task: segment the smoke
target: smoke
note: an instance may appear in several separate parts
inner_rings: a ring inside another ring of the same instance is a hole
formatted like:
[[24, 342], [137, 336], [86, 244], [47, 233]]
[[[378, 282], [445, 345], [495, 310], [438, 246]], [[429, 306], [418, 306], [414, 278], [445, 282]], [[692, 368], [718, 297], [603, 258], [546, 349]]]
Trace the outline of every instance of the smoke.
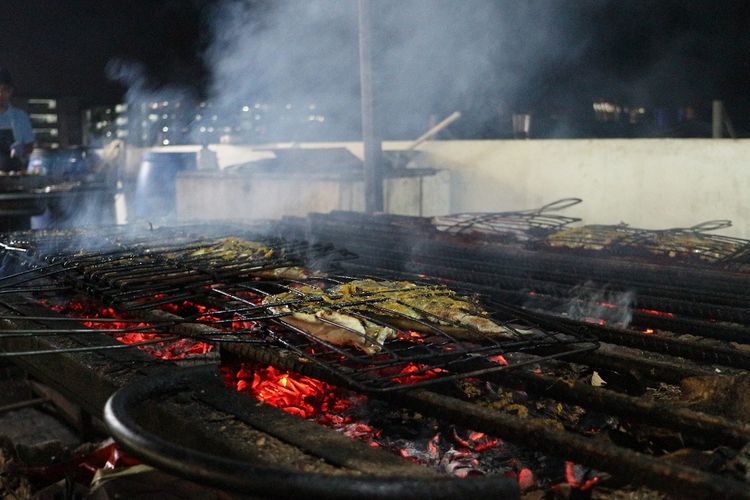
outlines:
[[[135, 136], [126, 138], [130, 144], [163, 145], [177, 144], [186, 140], [190, 134], [190, 124], [195, 111], [195, 105], [197, 98], [195, 90], [185, 86], [171, 85], [156, 85], [150, 81], [142, 64], [134, 61], [112, 60], [107, 64], [106, 71], [108, 77], [126, 87], [125, 102], [128, 107], [128, 132]], [[153, 126], [158, 122], [158, 127]]]
[[[157, 87], [151, 84], [142, 65], [117, 60], [109, 64], [108, 76], [127, 86], [126, 100], [130, 107], [158, 106], [139, 113], [139, 122], [153, 115], [160, 126], [135, 128], [141, 136], [128, 138], [131, 144], [174, 144], [186, 136], [194, 143], [209, 142], [227, 134], [233, 142], [264, 143], [279, 141], [352, 140], [361, 138], [358, 3], [354, 1], [326, 0], [224, 0], [205, 10], [206, 43], [203, 59], [210, 78], [204, 96], [209, 109], [193, 110], [187, 119], [166, 103], [197, 101], [195, 93], [180, 87]], [[543, 69], [572, 60], [589, 42], [572, 31], [567, 2], [560, 0], [533, 0], [528, 2], [480, 0], [371, 0], [373, 74], [379, 123], [383, 139], [415, 139], [435, 121], [457, 110], [463, 117], [445, 133], [477, 138], [505, 123], [510, 128], [512, 112], [525, 112], [540, 95], [538, 76]], [[287, 211], [283, 202], [266, 198], [264, 204], [278, 204], [271, 218]], [[176, 121], [161, 126], [165, 113]], [[213, 134], [220, 125], [222, 134]]]
[[159, 85], [154, 83], [149, 79], [144, 65], [140, 62], [114, 59], [107, 64], [105, 71], [108, 78], [121, 84], [127, 88], [125, 96], [126, 103], [135, 105], [141, 103], [166, 99], [183, 100], [187, 102], [193, 102], [196, 96], [194, 90], [187, 86], [169, 85]]
[[297, 140], [313, 134], [325, 134], [333, 129], [347, 138], [355, 138], [358, 127], [358, 58], [356, 2], [306, 1], [250, 2], [252, 1], [222, 1], [209, 21], [213, 38], [205, 56], [212, 79], [208, 99], [220, 115], [235, 116], [242, 112], [240, 126], [245, 140]]
[[572, 299], [557, 310], [562, 314], [576, 320], [594, 322], [602, 321], [609, 326], [613, 326], [626, 329], [632, 319], [632, 309], [636, 294], [632, 291], [621, 292], [602, 288], [597, 288], [592, 282], [588, 282], [571, 290]]
[[[463, 118], [442, 133], [475, 138], [506, 127], [510, 131], [512, 113], [531, 113], [539, 102], [553, 102], [549, 88], [564, 88], [571, 69], [591, 45], [591, 30], [564, 0], [461, 0], [371, 0], [373, 75], [380, 130], [384, 139], [415, 139], [439, 119], [460, 110]], [[220, 117], [238, 142], [255, 142], [321, 140], [355, 140], [360, 138], [360, 108], [358, 2], [334, 0], [222, 0], [203, 10], [206, 32], [203, 60], [210, 79], [204, 95], [212, 107], [211, 114]], [[196, 91], [177, 87], [158, 88], [149, 84], [143, 64], [114, 60], [107, 68], [108, 77], [127, 86], [126, 100], [132, 107], [145, 102], [196, 100]], [[187, 136], [201, 143], [201, 124], [195, 123]]]
[[[511, 102], [525, 103], [532, 92], [528, 84], [542, 67], [572, 58], [588, 43], [570, 32], [565, 2], [521, 2], [478, 0], [453, 1], [449, 0], [378, 0], [373, 3], [371, 20], [374, 83], [382, 133], [385, 139], [413, 139], [426, 130], [430, 123], [457, 110], [464, 112], [462, 120], [454, 126], [465, 136], [480, 136], [484, 127], [506, 119], [510, 125]], [[357, 2], [328, 0], [257, 2], [233, 0], [220, 3], [209, 22], [213, 38], [204, 58], [213, 78], [208, 97], [220, 111], [234, 113], [250, 104], [249, 121], [263, 121], [263, 109], [253, 108], [253, 103], [272, 102], [274, 113], [287, 112], [290, 119], [273, 124], [274, 130], [255, 130], [279, 139], [294, 140], [305, 136], [299, 116], [325, 117], [315, 131], [331, 139], [358, 139], [360, 123]], [[252, 137], [253, 129], [245, 131]]]

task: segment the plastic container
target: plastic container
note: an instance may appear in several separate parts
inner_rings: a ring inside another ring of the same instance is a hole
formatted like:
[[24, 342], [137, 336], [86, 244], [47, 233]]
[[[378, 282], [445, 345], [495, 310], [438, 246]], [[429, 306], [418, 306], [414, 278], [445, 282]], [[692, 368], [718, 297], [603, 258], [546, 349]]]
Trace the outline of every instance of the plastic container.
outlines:
[[176, 204], [175, 197], [175, 187], [176, 177], [179, 172], [196, 169], [196, 155], [193, 151], [189, 153], [177, 152], [147, 152], [143, 156], [139, 169], [134, 196], [134, 212], [137, 218], [150, 220], [167, 219], [174, 217]]

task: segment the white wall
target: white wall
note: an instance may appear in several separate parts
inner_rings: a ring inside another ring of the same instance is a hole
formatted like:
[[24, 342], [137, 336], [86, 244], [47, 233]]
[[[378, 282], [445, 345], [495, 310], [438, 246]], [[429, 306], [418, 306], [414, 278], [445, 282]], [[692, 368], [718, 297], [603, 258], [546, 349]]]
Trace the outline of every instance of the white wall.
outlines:
[[[426, 207], [424, 215], [473, 211], [497, 211], [535, 208], [560, 198], [577, 197], [584, 199], [583, 204], [564, 210], [564, 214], [583, 218], [586, 223], [616, 224], [623, 221], [637, 227], [654, 228], [683, 227], [714, 219], [731, 219], [735, 226], [719, 233], [750, 238], [750, 140], [708, 139], [621, 139], [615, 140], [528, 140], [430, 141], [419, 147], [429, 153], [434, 166], [448, 172], [425, 185]], [[222, 167], [258, 158], [260, 148], [226, 145], [212, 145]], [[393, 202], [388, 203], [389, 209], [401, 213], [417, 214], [413, 207], [399, 200], [413, 200], [417, 190], [414, 182], [405, 182], [401, 191], [385, 189]], [[340, 209], [362, 209], [358, 188], [349, 193], [341, 192]], [[362, 157], [361, 142], [294, 145], [300, 147], [347, 147], [357, 156]], [[386, 142], [383, 149], [398, 149], [408, 146], [409, 142]], [[450, 191], [445, 180], [446, 174], [451, 176]]]
[[624, 139], [616, 140], [436, 141], [426, 145], [436, 164], [451, 171], [453, 178], [450, 212], [479, 211], [498, 211], [537, 207], [560, 198], [571, 197], [583, 198], [584, 203], [566, 210], [565, 214], [583, 218], [586, 223], [614, 224], [623, 221], [633, 226], [649, 228], [683, 227], [714, 219], [732, 219], [734, 226], [720, 233], [750, 238], [750, 140], [708, 139]]

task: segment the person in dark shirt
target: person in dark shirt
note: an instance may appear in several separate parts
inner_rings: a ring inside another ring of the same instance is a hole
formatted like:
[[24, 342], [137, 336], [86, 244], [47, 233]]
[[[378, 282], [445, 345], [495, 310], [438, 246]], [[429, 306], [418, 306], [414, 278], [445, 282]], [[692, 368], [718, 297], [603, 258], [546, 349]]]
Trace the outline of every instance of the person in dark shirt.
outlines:
[[7, 69], [0, 67], [0, 170], [4, 171], [25, 170], [27, 160], [33, 149], [35, 140], [30, 120], [27, 113], [11, 104], [11, 99], [14, 89], [13, 79]]

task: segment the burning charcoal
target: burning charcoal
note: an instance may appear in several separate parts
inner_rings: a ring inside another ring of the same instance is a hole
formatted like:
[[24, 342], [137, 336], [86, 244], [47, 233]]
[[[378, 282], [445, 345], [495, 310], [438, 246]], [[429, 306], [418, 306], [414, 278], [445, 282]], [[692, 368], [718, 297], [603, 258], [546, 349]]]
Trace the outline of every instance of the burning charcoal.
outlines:
[[450, 474], [459, 477], [467, 477], [473, 475], [484, 475], [483, 471], [479, 469], [479, 462], [473, 453], [452, 449], [445, 453], [440, 461], [441, 468]]

